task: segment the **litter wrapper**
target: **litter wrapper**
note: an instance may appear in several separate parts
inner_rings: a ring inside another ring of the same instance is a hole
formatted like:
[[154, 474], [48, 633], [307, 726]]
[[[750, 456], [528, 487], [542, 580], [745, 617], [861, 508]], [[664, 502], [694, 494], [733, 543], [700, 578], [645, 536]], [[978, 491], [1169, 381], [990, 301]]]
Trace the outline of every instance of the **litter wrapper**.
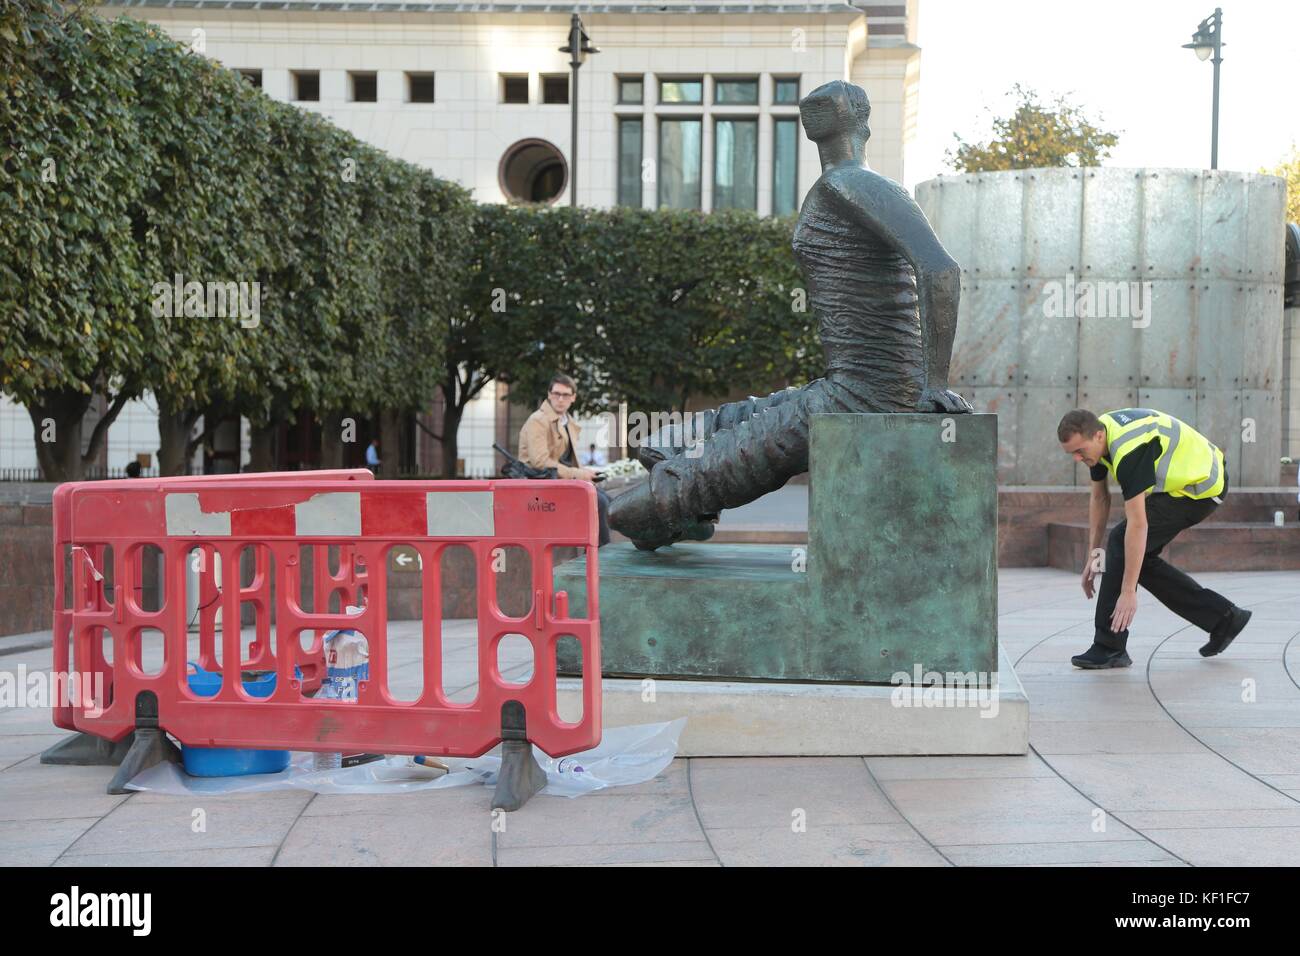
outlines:
[[[188, 777], [177, 764], [165, 761], [140, 773], [127, 785], [127, 789], [180, 796], [264, 792], [297, 788], [323, 794], [396, 794], [476, 784], [495, 786], [501, 762], [498, 748], [478, 758], [438, 757], [450, 772], [436, 778], [404, 756], [338, 769], [312, 771], [312, 753], [295, 753], [289, 768], [278, 773], [218, 778]], [[551, 758], [534, 746], [533, 751], [548, 780], [542, 794], [575, 797], [611, 787], [635, 785], [652, 780], [674, 760], [686, 717], [669, 722], [606, 729], [597, 748], [560, 758]]]
[[[326, 675], [315, 697], [321, 699], [357, 700], [358, 696], [358, 682], [369, 680], [368, 643], [364, 636], [351, 629], [339, 629], [327, 633], [323, 639], [326, 662]], [[348, 606], [348, 613], [360, 611], [360, 607]]]

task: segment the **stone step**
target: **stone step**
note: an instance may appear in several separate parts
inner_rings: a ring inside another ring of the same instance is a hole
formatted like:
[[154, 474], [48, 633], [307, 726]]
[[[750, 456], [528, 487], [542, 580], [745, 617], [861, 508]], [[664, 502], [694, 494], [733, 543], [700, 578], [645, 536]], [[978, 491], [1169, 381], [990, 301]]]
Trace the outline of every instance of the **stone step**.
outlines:
[[[1272, 523], [1208, 521], [1184, 531], [1162, 551], [1161, 556], [1184, 571], [1244, 571], [1300, 569], [1300, 524], [1275, 527]], [[1055, 522], [1048, 525], [1048, 566], [1081, 572], [1087, 555], [1088, 525], [1083, 522]]]

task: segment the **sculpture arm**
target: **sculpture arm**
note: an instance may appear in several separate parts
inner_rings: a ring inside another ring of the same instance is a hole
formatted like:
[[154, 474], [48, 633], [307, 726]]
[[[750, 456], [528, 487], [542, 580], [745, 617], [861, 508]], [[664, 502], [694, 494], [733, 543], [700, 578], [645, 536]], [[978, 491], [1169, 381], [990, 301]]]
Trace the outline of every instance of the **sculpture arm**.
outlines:
[[844, 213], [887, 243], [912, 266], [918, 287], [919, 314], [924, 350], [926, 393], [947, 392], [952, 349], [955, 335], [960, 294], [960, 267], [944, 248], [921, 210], [906, 191], [896, 183], [865, 169], [850, 168], [846, 175], [827, 178], [830, 190]]

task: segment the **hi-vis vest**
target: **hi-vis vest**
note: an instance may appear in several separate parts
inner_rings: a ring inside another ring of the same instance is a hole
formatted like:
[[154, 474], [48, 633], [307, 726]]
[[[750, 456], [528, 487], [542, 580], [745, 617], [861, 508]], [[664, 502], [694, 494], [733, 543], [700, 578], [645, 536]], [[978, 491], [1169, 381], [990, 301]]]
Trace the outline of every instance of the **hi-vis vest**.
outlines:
[[1223, 452], [1190, 426], [1167, 414], [1152, 409], [1130, 408], [1104, 413], [1098, 416], [1105, 429], [1110, 459], [1101, 458], [1113, 475], [1126, 455], [1142, 447], [1154, 436], [1160, 443], [1160, 452], [1156, 460], [1154, 492], [1205, 500], [1219, 495], [1223, 492], [1225, 471]]

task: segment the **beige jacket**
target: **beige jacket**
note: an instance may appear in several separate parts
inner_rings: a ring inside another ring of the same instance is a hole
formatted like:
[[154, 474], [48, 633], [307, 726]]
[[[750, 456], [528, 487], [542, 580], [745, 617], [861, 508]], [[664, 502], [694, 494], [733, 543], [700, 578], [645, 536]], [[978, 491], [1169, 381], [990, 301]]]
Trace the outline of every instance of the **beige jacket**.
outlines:
[[579, 444], [580, 430], [573, 416], [569, 415], [567, 431], [568, 435], [567, 446], [564, 433], [559, 424], [560, 414], [544, 399], [539, 408], [526, 421], [520, 430], [518, 457], [527, 465], [539, 468], [556, 468], [559, 478], [582, 478], [582, 468], [561, 464], [559, 460], [565, 453], [567, 447], [573, 448], [573, 461], [580, 461]]

